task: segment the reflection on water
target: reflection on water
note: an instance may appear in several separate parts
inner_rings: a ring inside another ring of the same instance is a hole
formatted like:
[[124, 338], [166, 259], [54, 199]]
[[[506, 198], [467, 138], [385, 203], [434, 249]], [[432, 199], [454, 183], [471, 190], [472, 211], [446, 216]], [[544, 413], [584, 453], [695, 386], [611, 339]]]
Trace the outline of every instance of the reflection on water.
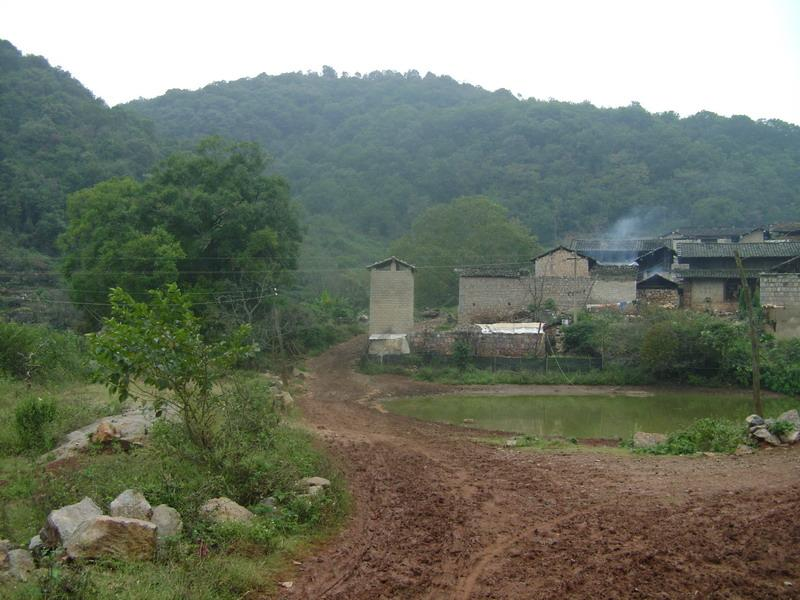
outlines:
[[[459, 424], [465, 419], [472, 419], [475, 427], [546, 436], [559, 436], [583, 438], [627, 438], [637, 431], [668, 433], [684, 427], [701, 417], [718, 417], [742, 419], [752, 412], [751, 398], [744, 395], [690, 395], [673, 393], [652, 395], [647, 397], [615, 396], [446, 396], [407, 398], [388, 401], [383, 405], [391, 412], [426, 420]], [[786, 399], [768, 399], [767, 414], [773, 414], [785, 407]]]

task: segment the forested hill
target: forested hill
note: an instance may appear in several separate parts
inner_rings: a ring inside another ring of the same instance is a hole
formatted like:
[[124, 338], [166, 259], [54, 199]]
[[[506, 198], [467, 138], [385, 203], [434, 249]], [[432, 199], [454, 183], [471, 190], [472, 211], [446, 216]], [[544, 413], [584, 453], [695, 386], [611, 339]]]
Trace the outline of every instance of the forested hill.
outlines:
[[41, 56], [24, 56], [9, 42], [0, 39], [0, 218], [0, 235], [10, 233], [13, 242], [51, 252], [56, 235], [63, 230], [66, 194], [116, 175], [140, 176], [149, 170], [161, 153], [152, 125], [124, 108], [110, 108], [66, 72], [52, 66]]
[[275, 158], [274, 168], [290, 180], [294, 194], [311, 214], [329, 215], [364, 234], [386, 240], [401, 235], [422, 208], [464, 195], [484, 194], [501, 202], [546, 243], [576, 233], [604, 233], [618, 218], [640, 215], [652, 231], [684, 224], [756, 224], [800, 218], [800, 128], [780, 121], [755, 122], [746, 117], [725, 118], [706, 112], [682, 119], [673, 113], [651, 114], [637, 104], [617, 109], [598, 109], [594, 105], [519, 99], [507, 91], [490, 92], [440, 76], [378, 72], [359, 77], [339, 76], [329, 67], [320, 74], [283, 74], [213, 84], [197, 91], [171, 91], [156, 99], [131, 102], [130, 108], [154, 121], [162, 134], [180, 139], [193, 139], [210, 134], [259, 141]]

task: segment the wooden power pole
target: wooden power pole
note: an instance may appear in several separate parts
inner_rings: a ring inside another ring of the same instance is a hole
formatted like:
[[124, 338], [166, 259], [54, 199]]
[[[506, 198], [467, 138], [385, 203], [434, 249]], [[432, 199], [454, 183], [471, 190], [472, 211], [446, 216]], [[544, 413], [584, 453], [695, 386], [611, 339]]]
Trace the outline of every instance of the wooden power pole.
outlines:
[[760, 390], [759, 338], [759, 333], [755, 319], [752, 296], [739, 251], [735, 250], [734, 255], [742, 286], [746, 307], [749, 325], [749, 332], [751, 344], [752, 375], [753, 389], [753, 398], [755, 413], [763, 418], [764, 412], [764, 408]]

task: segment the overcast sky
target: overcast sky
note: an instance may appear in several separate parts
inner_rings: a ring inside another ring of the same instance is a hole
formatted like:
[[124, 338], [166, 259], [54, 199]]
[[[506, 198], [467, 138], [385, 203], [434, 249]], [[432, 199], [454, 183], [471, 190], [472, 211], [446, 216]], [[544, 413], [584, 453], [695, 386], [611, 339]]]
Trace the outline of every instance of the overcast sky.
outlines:
[[745, 114], [755, 118], [780, 118], [800, 125], [800, 0], [739, 0], [525, 1], [333, 1], [162, 1], [1, 0], [0, 5], [0, 35], [26, 53], [39, 54], [68, 71], [111, 105], [140, 97], [150, 98], [173, 88], [194, 89], [214, 81], [291, 71], [319, 71], [324, 64], [351, 73], [386, 69], [440, 73], [493, 90], [504, 87], [525, 97], [591, 102], [601, 106], [624, 106], [635, 100], [651, 111], [674, 110], [685, 116], [705, 109], [724, 115]]

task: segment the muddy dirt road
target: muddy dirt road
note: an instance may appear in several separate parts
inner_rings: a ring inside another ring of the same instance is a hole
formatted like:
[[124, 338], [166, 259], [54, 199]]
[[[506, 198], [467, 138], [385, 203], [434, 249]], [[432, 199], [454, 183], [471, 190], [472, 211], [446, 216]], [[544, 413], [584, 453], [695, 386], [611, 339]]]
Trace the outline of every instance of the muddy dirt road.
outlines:
[[392, 598], [464, 599], [563, 598], [800, 598], [800, 451], [777, 449], [742, 457], [685, 458], [623, 456], [594, 453], [554, 454], [489, 447], [470, 440], [475, 433], [381, 413], [367, 404], [381, 396], [440, 391], [444, 388], [389, 376], [370, 377], [352, 372], [363, 338], [345, 343], [312, 361], [307, 395], [299, 400], [308, 424], [317, 430], [346, 473], [355, 502], [354, 516], [341, 533], [293, 573], [294, 587], [283, 592], [285, 598], [387, 599]]

